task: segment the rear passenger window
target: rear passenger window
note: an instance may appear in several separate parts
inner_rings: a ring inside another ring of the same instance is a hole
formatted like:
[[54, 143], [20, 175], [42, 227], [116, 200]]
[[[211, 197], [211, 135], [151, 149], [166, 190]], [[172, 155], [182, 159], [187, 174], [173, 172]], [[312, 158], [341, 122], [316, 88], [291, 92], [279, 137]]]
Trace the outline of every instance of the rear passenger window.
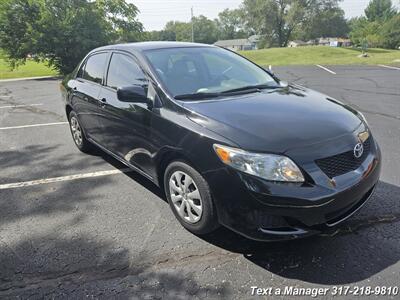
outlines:
[[96, 54], [89, 57], [85, 65], [84, 71], [82, 77], [84, 79], [97, 83], [101, 84], [102, 82], [103, 74], [107, 58], [107, 53], [98, 53], [100, 54]]
[[107, 79], [107, 86], [115, 89], [126, 86], [133, 85], [141, 85], [147, 84], [147, 80], [145, 75], [137, 63], [130, 57], [124, 54], [114, 53], [112, 56], [108, 72]]

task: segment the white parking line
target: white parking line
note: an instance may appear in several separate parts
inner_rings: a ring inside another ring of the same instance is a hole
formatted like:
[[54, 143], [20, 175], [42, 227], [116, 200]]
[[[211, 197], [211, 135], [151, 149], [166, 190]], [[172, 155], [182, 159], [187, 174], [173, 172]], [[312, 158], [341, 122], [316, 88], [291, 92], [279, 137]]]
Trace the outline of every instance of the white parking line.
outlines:
[[400, 70], [400, 68], [391, 66], [383, 65], [377, 65], [384, 68], [386, 68], [396, 70]]
[[30, 104], [16, 105], [0, 106], [0, 109], [11, 108], [27, 107], [34, 106], [40, 106], [44, 104], [40, 103], [38, 104]]
[[332, 74], [336, 75], [337, 74], [333, 71], [325, 67], [320, 65], [315, 65], [318, 67]]
[[107, 176], [125, 173], [132, 171], [127, 168], [124, 169], [119, 169], [104, 171], [100, 171], [88, 173], [79, 174], [50, 178], [42, 179], [30, 181], [21, 182], [5, 184], [0, 184], [0, 190], [9, 189], [21, 188], [31, 186], [46, 184], [58, 182], [69, 181], [80, 179], [91, 178], [96, 177]]
[[27, 77], [21, 78], [5, 79], [0, 79], [0, 83], [5, 82], [23, 81], [28, 80], [45, 79], [55, 78], [55, 76], [40, 76], [36, 77]]
[[7, 130], [14, 129], [29, 128], [33, 127], [48, 126], [59, 125], [63, 125], [70, 124], [67, 122], [56, 122], [54, 123], [50, 123], [38, 124], [26, 125], [18, 126], [4, 127], [0, 127], [0, 130]]

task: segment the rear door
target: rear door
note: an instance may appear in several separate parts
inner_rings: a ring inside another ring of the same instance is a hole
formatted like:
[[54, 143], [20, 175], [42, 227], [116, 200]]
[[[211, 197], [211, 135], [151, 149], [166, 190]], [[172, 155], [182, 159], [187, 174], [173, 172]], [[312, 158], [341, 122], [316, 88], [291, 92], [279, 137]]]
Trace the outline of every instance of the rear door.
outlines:
[[75, 111], [77, 112], [79, 120], [85, 131], [85, 134], [95, 139], [99, 132], [99, 127], [98, 116], [100, 107], [99, 100], [99, 96], [104, 79], [107, 59], [109, 54], [106, 52], [101, 52], [90, 55], [82, 65], [73, 84], [73, 95], [71, 100]]

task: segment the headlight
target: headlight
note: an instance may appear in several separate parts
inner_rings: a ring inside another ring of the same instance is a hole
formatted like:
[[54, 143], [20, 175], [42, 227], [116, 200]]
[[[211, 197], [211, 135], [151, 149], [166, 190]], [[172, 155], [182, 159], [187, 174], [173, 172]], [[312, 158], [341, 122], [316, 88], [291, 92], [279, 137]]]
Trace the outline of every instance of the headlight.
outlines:
[[271, 154], [265, 154], [251, 153], [240, 149], [214, 144], [214, 150], [222, 162], [240, 171], [272, 181], [295, 182], [304, 182], [304, 178], [301, 172], [294, 162], [290, 158], [283, 156]]

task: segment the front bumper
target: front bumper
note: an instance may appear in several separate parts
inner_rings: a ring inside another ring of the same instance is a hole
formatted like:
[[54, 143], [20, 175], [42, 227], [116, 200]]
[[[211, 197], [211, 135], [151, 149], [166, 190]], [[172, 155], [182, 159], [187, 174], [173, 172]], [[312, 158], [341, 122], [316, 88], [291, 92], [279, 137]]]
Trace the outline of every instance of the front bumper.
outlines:
[[381, 154], [378, 146], [374, 141], [374, 147], [362, 164], [358, 169], [330, 180], [327, 176], [318, 176], [319, 182], [312, 181], [303, 184], [291, 183], [274, 183], [224, 167], [204, 174], [209, 184], [214, 197], [220, 223], [238, 233], [252, 239], [264, 241], [274, 241], [296, 239], [311, 236], [338, 225], [358, 211], [372, 195], [375, 187], [379, 180], [381, 165]]

